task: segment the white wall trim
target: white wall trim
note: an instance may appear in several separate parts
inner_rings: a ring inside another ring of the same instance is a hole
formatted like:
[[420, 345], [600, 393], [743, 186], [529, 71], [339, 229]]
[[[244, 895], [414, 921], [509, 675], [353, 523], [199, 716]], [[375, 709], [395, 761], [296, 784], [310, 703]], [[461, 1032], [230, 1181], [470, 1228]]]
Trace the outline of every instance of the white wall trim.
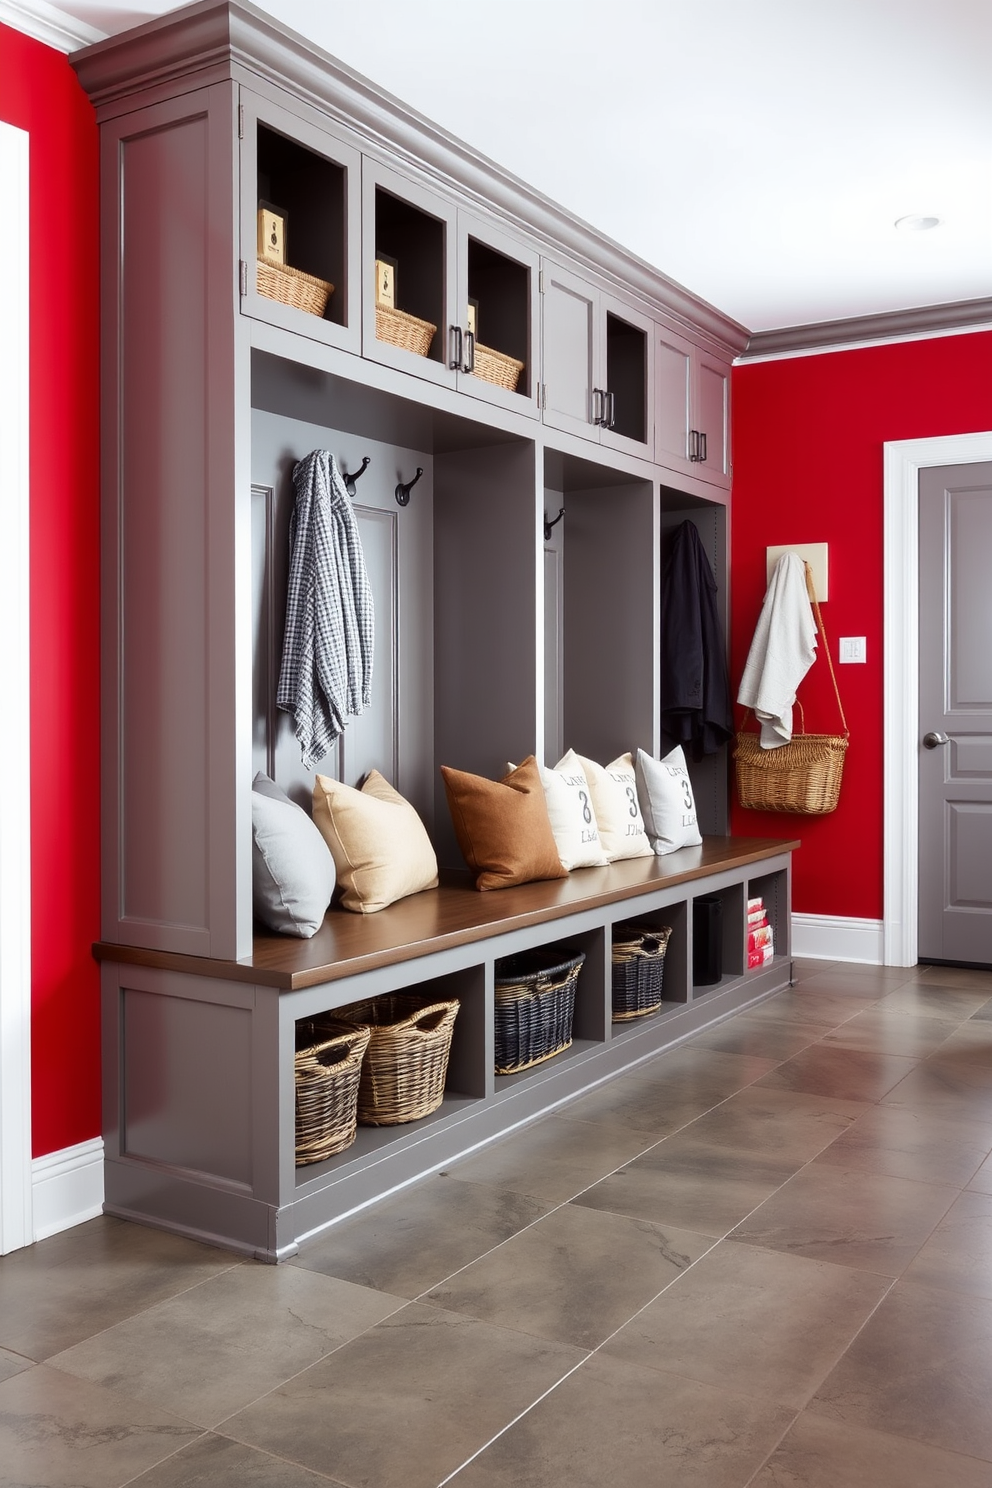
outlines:
[[918, 862], [919, 840], [917, 787], [919, 711], [918, 655], [918, 547], [919, 471], [926, 467], [992, 460], [992, 431], [885, 443], [884, 450], [884, 894], [884, 964], [914, 966], [918, 956]]
[[46, 3], [46, 0], [0, 0], [0, 22], [20, 31], [38, 41], [66, 53], [106, 38], [107, 33]]
[[32, 1169], [33, 1203], [34, 1217], [33, 1240], [40, 1240], [102, 1214], [104, 1198], [104, 1143], [102, 1138], [97, 1138], [33, 1160]]
[[31, 1014], [30, 817], [30, 736], [24, 724], [30, 705], [29, 589], [29, 189], [29, 138], [26, 132], [0, 122], [0, 170], [7, 221], [23, 228], [0, 234], [0, 348], [0, 529], [3, 533], [0, 554], [0, 694], [12, 704], [20, 726], [0, 729], [0, 776], [8, 785], [0, 796], [0, 1255], [29, 1243], [32, 1237], [30, 1044]]
[[883, 963], [883, 922], [879, 920], [821, 915], [793, 914], [791, 922], [792, 930], [792, 954], [797, 957], [848, 961], [878, 965]]

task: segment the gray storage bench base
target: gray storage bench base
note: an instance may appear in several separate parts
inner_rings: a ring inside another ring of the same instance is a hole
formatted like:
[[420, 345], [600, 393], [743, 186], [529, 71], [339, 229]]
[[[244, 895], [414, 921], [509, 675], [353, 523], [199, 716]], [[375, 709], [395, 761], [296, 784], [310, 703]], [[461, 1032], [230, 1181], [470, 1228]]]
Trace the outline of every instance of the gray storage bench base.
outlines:
[[[790, 980], [790, 855], [797, 842], [707, 837], [702, 847], [575, 872], [568, 879], [482, 894], [457, 875], [372, 917], [332, 910], [311, 942], [260, 935], [250, 958], [228, 962], [100, 942], [94, 951], [103, 965], [105, 1212], [176, 1231], [272, 1262], [295, 1254], [301, 1240], [357, 1209], [550, 1109], [708, 1025], [786, 986]], [[434, 1114], [403, 1126], [359, 1128], [355, 1145], [324, 1162], [298, 1167], [295, 1160], [295, 1024], [302, 1019], [401, 988], [460, 1001], [443, 1102]], [[577, 989], [572, 1047], [519, 1075], [493, 1074], [493, 976], [497, 958], [543, 945], [577, 947], [586, 953]], [[661, 1010], [639, 1021], [611, 1023], [611, 926], [623, 920], [671, 926]], [[702, 894], [718, 894], [722, 901], [722, 980], [705, 988], [692, 986], [692, 905]], [[746, 902], [761, 894], [775, 935], [776, 955], [764, 967], [747, 970]]]

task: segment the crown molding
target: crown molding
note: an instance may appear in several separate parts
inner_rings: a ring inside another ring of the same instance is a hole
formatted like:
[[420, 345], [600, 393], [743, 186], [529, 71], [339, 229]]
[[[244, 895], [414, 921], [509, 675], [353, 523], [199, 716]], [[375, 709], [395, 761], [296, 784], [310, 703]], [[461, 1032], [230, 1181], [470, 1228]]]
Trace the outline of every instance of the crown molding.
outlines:
[[0, 22], [54, 49], [67, 53], [105, 39], [106, 33], [40, 0], [0, 0]]
[[180, 89], [230, 76], [249, 84], [262, 77], [407, 164], [429, 182], [454, 189], [483, 208], [494, 208], [504, 220], [545, 241], [551, 253], [565, 249], [577, 262], [590, 266], [609, 286], [641, 298], [651, 309], [661, 307], [678, 327], [703, 333], [717, 350], [736, 357], [747, 344], [747, 329], [448, 132], [246, 0], [201, 0], [141, 25], [72, 57], [73, 64], [101, 119], [128, 109], [130, 97], [151, 87]]
[[992, 298], [981, 298], [803, 325], [753, 333], [739, 359], [743, 362], [765, 358], [801, 355], [805, 353], [849, 348], [854, 345], [883, 344], [893, 341], [941, 335], [992, 327]]

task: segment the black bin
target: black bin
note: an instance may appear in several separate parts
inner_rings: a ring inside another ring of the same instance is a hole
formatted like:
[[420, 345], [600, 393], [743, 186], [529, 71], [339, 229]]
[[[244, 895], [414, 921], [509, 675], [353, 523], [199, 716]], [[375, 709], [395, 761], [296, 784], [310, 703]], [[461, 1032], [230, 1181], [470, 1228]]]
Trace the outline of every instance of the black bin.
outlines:
[[719, 983], [722, 977], [723, 900], [720, 895], [712, 894], [693, 899], [693, 985], [704, 986]]

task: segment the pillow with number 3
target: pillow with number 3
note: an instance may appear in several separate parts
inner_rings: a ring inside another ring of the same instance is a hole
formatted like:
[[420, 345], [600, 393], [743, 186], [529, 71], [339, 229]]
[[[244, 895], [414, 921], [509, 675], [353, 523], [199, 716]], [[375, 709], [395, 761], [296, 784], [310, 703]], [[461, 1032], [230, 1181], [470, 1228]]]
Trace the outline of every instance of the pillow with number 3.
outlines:
[[652, 855], [653, 850], [647, 836], [637, 794], [635, 773], [631, 755], [627, 753], [604, 766], [570, 751], [557, 763], [556, 770], [565, 774], [577, 767], [583, 771], [587, 782], [603, 850], [609, 861]]
[[[582, 768], [574, 756], [574, 763], [567, 768], [562, 767], [564, 762], [554, 769], [539, 765], [539, 771], [552, 830], [562, 867], [568, 871], [579, 868], [606, 866], [610, 860], [603, 849], [589, 786]], [[514, 764], [508, 764], [508, 769], [515, 770]]]
[[695, 801], [682, 747], [678, 746], [658, 762], [639, 748], [636, 763], [637, 786], [649, 839], [656, 855], [665, 855], [686, 846], [699, 846], [703, 841], [698, 829]]

